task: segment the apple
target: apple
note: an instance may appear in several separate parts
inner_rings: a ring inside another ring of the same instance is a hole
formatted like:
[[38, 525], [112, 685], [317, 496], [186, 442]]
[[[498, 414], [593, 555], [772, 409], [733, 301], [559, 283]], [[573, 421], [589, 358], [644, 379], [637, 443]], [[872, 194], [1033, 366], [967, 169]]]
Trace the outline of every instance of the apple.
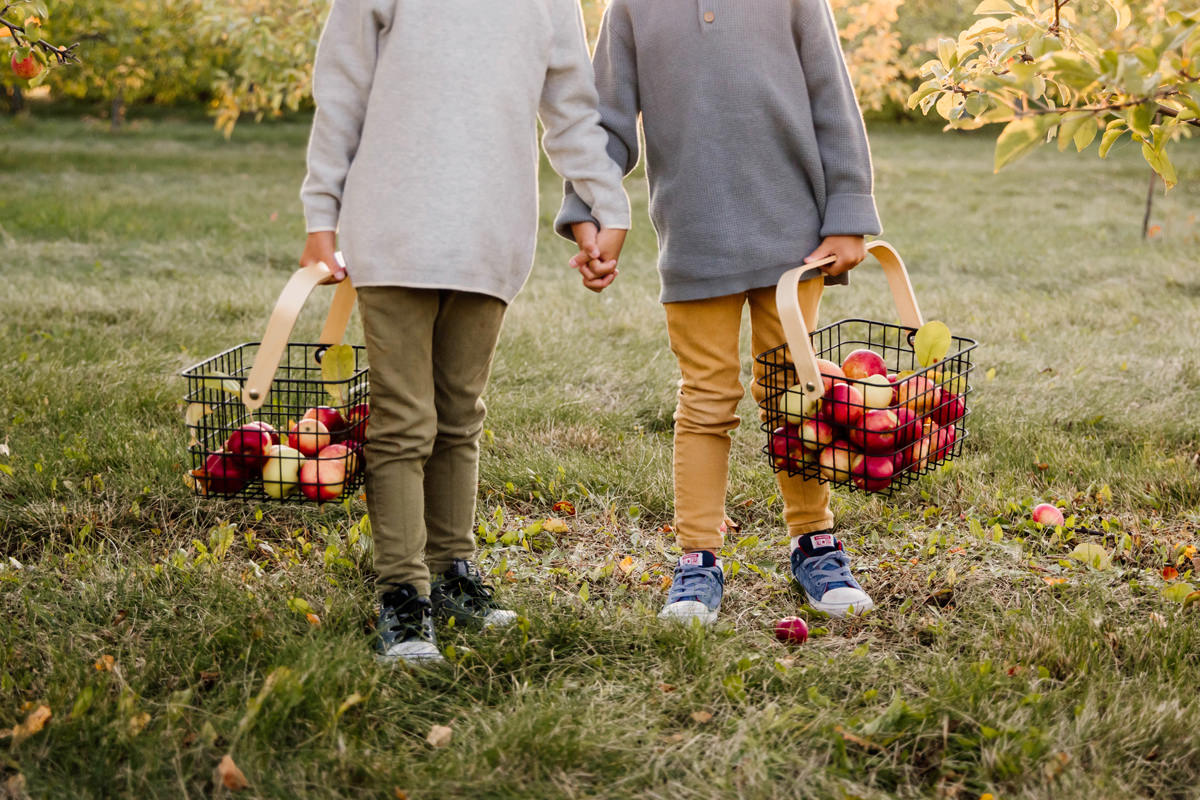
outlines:
[[306, 456], [312, 457], [331, 442], [331, 436], [327, 427], [320, 421], [309, 416], [293, 424], [290, 429], [289, 444]]
[[805, 394], [799, 384], [788, 388], [779, 398], [779, 410], [784, 416], [786, 422], [796, 426], [801, 425], [806, 417], [814, 416], [816, 408], [816, 401]]
[[867, 408], [882, 409], [892, 405], [894, 394], [894, 388], [885, 375], [872, 375], [861, 380], [859, 388], [864, 398], [864, 404]]
[[942, 391], [939, 405], [933, 410], [932, 417], [938, 424], [943, 426], [958, 422], [965, 414], [965, 405], [960, 395], [953, 394], [947, 391]]
[[907, 407], [902, 406], [893, 410], [897, 418], [897, 444], [906, 445], [918, 439], [923, 433], [922, 422], [915, 412]]
[[835, 437], [834, 428], [827, 422], [817, 419], [806, 419], [799, 430], [799, 435], [804, 447], [812, 451], [818, 451], [832, 442]]
[[912, 376], [896, 384], [896, 404], [907, 407], [919, 415], [925, 415], [939, 404], [940, 389], [931, 381], [923, 376]]
[[304, 461], [300, 468], [299, 477], [299, 485], [302, 492], [307, 498], [321, 502], [337, 499], [343, 493], [347, 468], [344, 446], [336, 445], [344, 450], [325, 458], [319, 453], [317, 457]]
[[779, 641], [787, 643], [802, 644], [807, 640], [809, 633], [807, 625], [803, 619], [794, 616], [781, 619], [776, 623], [774, 631], [776, 637]]
[[826, 420], [833, 424], [848, 427], [856, 425], [864, 410], [862, 393], [855, 387], [845, 383], [835, 383], [822, 401], [822, 414]]
[[950, 456], [952, 447], [957, 437], [957, 430], [955, 424], [952, 423], [937, 427], [934, 445], [935, 450], [933, 456], [934, 461], [942, 461]]
[[819, 457], [820, 471], [823, 477], [831, 481], [842, 481], [849, 480], [854, 469], [862, 458], [862, 454], [852, 449], [849, 443], [844, 440], [837, 440], [822, 450]]
[[844, 360], [842, 364], [842, 370], [846, 378], [857, 380], [862, 380], [871, 375], [882, 375], [886, 377], [888, 372], [886, 364], [882, 356], [869, 349], [858, 349], [850, 353]]
[[18, 77], [28, 80], [34, 78], [41, 73], [43, 67], [32, 51], [23, 59], [18, 60], [15, 51], [11, 57], [10, 64], [13, 71]]
[[346, 413], [345, 418], [347, 426], [346, 439], [365, 444], [369, 415], [369, 404], [363, 403], [353, 407]]
[[338, 410], [334, 408], [326, 406], [320, 406], [307, 410], [301, 419], [314, 419], [320, 421], [331, 435], [336, 435], [342, 432], [346, 428], [347, 424], [346, 420]]
[[1032, 512], [1032, 518], [1034, 522], [1048, 526], [1061, 526], [1065, 524], [1065, 519], [1063, 514], [1056, 506], [1047, 503], [1043, 503], [1036, 506]]
[[258, 420], [247, 423], [241, 427], [244, 429], [256, 429], [264, 431], [270, 436], [272, 445], [280, 444], [280, 437], [278, 431], [270, 424], [264, 421]]
[[259, 427], [257, 423], [250, 423], [239, 428], [233, 432], [225, 442], [224, 449], [229, 453], [231, 458], [239, 461], [242, 471], [248, 475], [260, 471], [267, 460], [267, 452], [273, 445], [271, 434]]
[[803, 448], [798, 429], [791, 425], [785, 425], [775, 429], [770, 437], [770, 446], [772, 457], [772, 462], [776, 469], [794, 472], [798, 471], [803, 460]]
[[243, 489], [248, 481], [248, 476], [243, 467], [239, 455], [222, 452], [213, 453], [207, 458], [204, 468], [204, 478], [208, 492], [212, 494], [227, 495], [235, 494]]
[[363, 470], [365, 466], [365, 456], [364, 451], [365, 447], [363, 443], [351, 440], [348, 440], [346, 445], [351, 454], [349, 461], [351, 474], [355, 474]]
[[341, 459], [345, 461], [346, 465], [346, 473], [351, 474], [357, 470], [359, 454], [357, 449], [342, 443], [336, 443], [323, 448], [318, 454], [318, 459], [326, 460]]
[[865, 455], [855, 466], [852, 472], [852, 479], [856, 486], [867, 491], [876, 492], [884, 491], [890, 486], [895, 470], [894, 459], [893, 455]]
[[884, 409], [873, 409], [866, 412], [859, 421], [857, 426], [849, 430], [850, 441], [870, 454], [891, 453], [897, 445], [897, 436], [900, 425], [899, 419], [893, 411]]
[[[927, 425], [923, 430], [923, 434], [909, 446], [908, 463], [914, 471], [921, 471], [929, 466], [936, 436], [936, 424], [927, 421]], [[932, 430], [929, 426], [933, 426]]]
[[825, 391], [828, 392], [832, 385], [839, 380], [844, 380], [846, 376], [842, 369], [838, 364], [823, 358], [816, 359], [823, 383]]
[[267, 495], [275, 499], [281, 499], [294, 491], [297, 487], [303, 455], [300, 451], [285, 445], [275, 444], [267, 452], [268, 459], [262, 470], [263, 488]]

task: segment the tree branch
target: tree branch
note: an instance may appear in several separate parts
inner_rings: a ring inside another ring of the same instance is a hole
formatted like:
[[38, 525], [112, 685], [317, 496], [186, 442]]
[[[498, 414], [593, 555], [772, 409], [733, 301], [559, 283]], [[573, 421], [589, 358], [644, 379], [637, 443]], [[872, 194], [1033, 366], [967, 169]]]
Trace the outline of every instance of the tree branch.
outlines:
[[3, 14], [13, 7], [10, 2], [0, 13], [0, 24], [7, 28], [13, 40], [19, 43], [23, 42], [25, 46], [35, 47], [55, 58], [60, 65], [70, 63], [79, 63], [79, 58], [74, 51], [79, 46], [78, 42], [66, 47], [59, 47], [43, 39], [32, 41], [27, 37], [25, 27], [16, 24], [4, 18]]

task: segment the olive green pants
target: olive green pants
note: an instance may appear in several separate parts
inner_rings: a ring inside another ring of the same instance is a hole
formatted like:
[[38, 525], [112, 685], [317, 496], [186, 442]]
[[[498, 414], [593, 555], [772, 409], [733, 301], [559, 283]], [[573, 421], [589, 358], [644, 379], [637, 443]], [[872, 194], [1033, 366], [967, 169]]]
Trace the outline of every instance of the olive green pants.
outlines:
[[366, 446], [366, 494], [373, 535], [378, 590], [382, 593], [400, 582], [414, 585], [420, 595], [429, 595], [431, 574], [447, 571], [454, 559], [471, 559], [475, 553], [474, 523], [478, 476], [479, 443], [486, 411], [482, 398], [507, 305], [497, 298], [470, 292], [399, 287], [361, 287], [358, 293], [370, 369], [371, 407]]

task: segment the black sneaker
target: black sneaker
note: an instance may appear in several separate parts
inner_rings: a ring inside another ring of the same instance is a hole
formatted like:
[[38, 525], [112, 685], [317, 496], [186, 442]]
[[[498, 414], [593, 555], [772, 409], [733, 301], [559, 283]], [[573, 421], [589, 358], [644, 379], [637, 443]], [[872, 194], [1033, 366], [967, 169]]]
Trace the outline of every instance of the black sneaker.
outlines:
[[381, 596], [379, 617], [377, 623], [376, 658], [382, 662], [436, 663], [445, 660], [437, 648], [432, 619], [432, 606], [429, 598], [418, 595], [415, 587], [409, 584], [398, 584]]
[[434, 578], [431, 589], [431, 599], [434, 613], [441, 620], [454, 619], [456, 625], [473, 625], [485, 628], [506, 626], [514, 622], [517, 616], [515, 612], [500, 607], [493, 599], [494, 589], [485, 583], [476, 568], [467, 560], [455, 559], [448, 571]]

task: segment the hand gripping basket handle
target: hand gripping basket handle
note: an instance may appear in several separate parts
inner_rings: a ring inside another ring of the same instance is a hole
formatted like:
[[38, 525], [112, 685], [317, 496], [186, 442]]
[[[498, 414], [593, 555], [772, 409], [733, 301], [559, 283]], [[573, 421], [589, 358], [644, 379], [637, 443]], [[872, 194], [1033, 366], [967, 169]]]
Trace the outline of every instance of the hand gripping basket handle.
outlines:
[[[332, 276], [332, 271], [322, 262], [296, 270], [283, 289], [269, 320], [268, 325], [243, 389], [243, 401], [248, 410], [255, 411], [263, 405], [300, 311], [312, 290]], [[332, 345], [341, 343], [356, 300], [356, 291], [348, 277], [338, 283], [324, 327], [319, 340], [321, 344]]]
[[[813, 327], [804, 319], [798, 300], [798, 289], [801, 281], [820, 281], [823, 285], [823, 274], [813, 268], [834, 262], [832, 258], [791, 269], [781, 277], [777, 286], [776, 301], [781, 322], [802, 389], [810, 402], [824, 395], [824, 386], [809, 335]], [[880, 262], [888, 281], [903, 326], [919, 329], [923, 322], [906, 268], [895, 249], [888, 243], [876, 240], [867, 244], [867, 251]]]

